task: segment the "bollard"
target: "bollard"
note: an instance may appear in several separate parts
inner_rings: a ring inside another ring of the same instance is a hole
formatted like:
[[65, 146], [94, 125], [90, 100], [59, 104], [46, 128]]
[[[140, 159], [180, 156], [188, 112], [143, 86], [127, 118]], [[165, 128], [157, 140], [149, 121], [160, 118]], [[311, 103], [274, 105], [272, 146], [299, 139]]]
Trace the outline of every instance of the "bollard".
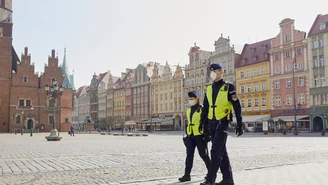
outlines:
[[17, 135], [17, 129], [15, 129], [15, 135]]
[[286, 135], [286, 130], [284, 128], [283, 133], [283, 135]]
[[325, 131], [324, 129], [321, 133], [322, 136], [325, 136]]
[[21, 135], [23, 135], [23, 129], [21, 129]]
[[33, 132], [31, 127], [30, 132], [30, 137], [34, 136], [33, 135]]

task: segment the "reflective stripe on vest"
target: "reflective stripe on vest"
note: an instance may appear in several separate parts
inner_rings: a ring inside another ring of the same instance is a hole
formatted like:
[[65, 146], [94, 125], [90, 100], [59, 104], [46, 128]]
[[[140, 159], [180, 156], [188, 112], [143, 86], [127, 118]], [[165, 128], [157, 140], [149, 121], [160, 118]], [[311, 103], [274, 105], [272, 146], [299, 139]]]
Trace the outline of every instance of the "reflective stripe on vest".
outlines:
[[202, 133], [199, 132], [199, 129], [201, 117], [201, 112], [202, 112], [200, 108], [198, 113], [198, 109], [193, 113], [192, 118], [192, 123], [190, 122], [190, 118], [191, 108], [188, 108], [186, 112], [186, 116], [188, 121], [188, 124], [186, 130], [187, 128], [187, 134], [190, 135], [193, 133], [194, 136], [200, 135], [204, 132], [204, 128], [202, 129]]
[[[212, 98], [213, 90], [212, 85], [210, 85], [207, 87], [206, 94], [209, 105], [208, 119], [212, 119], [211, 120], [214, 118], [213, 113], [213, 108], [216, 108], [214, 109], [215, 113], [215, 118], [216, 120], [220, 120], [225, 117], [232, 112], [232, 104], [229, 100], [228, 102], [228, 93], [229, 89], [227, 83], [225, 83], [220, 89], [216, 98], [215, 105], [214, 107]], [[223, 89], [226, 87], [226, 90]]]

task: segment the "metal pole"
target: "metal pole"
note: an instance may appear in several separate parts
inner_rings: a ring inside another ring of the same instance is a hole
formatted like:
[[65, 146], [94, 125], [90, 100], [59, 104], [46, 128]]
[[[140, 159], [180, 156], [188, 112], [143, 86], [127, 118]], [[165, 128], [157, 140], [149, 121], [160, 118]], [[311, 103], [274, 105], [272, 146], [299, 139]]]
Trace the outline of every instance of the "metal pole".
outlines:
[[54, 116], [53, 114], [53, 129], [55, 129], [55, 105], [56, 101], [54, 100], [56, 100], [53, 94], [54, 101], [53, 112]]
[[294, 135], [298, 135], [297, 125], [296, 114], [296, 90], [295, 77], [295, 73], [294, 75], [295, 71], [296, 58], [296, 54], [293, 61], [293, 82], [294, 98]]

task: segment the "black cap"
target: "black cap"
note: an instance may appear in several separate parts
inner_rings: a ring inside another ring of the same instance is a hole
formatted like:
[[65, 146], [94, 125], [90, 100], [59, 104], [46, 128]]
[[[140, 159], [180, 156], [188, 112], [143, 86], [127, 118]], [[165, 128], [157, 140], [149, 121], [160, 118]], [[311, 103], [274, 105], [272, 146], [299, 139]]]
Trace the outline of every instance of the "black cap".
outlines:
[[190, 98], [193, 97], [197, 98], [198, 96], [197, 97], [198, 93], [195, 91], [192, 91], [188, 92], [188, 95]]
[[217, 63], [217, 64], [214, 63], [210, 65], [210, 69], [211, 71], [219, 69], [222, 69], [222, 66], [221, 65]]

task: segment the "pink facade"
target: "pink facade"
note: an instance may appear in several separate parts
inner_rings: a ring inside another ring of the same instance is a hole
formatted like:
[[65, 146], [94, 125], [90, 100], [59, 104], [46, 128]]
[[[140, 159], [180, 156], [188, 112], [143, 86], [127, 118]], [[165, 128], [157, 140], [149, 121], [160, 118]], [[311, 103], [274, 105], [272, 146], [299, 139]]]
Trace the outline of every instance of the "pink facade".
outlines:
[[[297, 115], [309, 114], [308, 87], [308, 70], [309, 68], [307, 58], [307, 46], [306, 33], [295, 29], [294, 26], [294, 20], [287, 18], [280, 23], [280, 33], [276, 37], [271, 40], [271, 56], [270, 60], [271, 76], [272, 104], [272, 117], [283, 116], [292, 116], [294, 107], [294, 81], [295, 83], [295, 93], [297, 109]], [[293, 77], [293, 69], [295, 67], [294, 80]]]

